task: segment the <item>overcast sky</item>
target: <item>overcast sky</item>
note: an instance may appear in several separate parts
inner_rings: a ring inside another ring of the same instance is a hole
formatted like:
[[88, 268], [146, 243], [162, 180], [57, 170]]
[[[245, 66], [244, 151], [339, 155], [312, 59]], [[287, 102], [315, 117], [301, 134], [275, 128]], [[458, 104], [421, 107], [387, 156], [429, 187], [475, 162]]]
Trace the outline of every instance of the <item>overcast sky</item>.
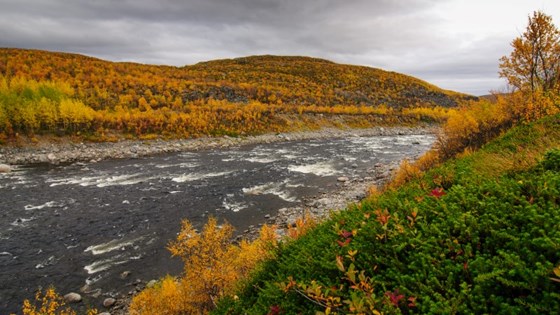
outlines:
[[153, 64], [184, 65], [215, 59], [265, 54], [284, 55], [302, 55], [325, 58], [336, 62], [370, 66], [412, 75], [444, 88], [477, 95], [487, 94], [489, 90], [504, 90], [507, 84], [497, 76], [499, 57], [509, 54], [511, 41], [525, 30], [529, 13], [539, 9], [552, 16], [556, 26], [560, 27], [560, 0], [0, 0], [0, 47], [30, 48], [79, 53], [114, 61], [130, 61]]

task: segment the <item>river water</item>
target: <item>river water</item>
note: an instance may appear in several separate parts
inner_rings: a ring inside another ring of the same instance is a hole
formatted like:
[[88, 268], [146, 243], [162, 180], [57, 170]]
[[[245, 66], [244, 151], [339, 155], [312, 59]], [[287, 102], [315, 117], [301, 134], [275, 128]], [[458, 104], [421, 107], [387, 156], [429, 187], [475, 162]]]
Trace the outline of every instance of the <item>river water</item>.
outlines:
[[[148, 280], [160, 277], [167, 273], [178, 274], [181, 270], [181, 262], [171, 256], [164, 246], [178, 234], [181, 219], [187, 218], [200, 228], [210, 215], [227, 220], [240, 231], [265, 221], [265, 215], [274, 216], [279, 208], [297, 205], [304, 197], [337, 190], [337, 176], [365, 176], [367, 170], [377, 163], [392, 163], [407, 157], [418, 156], [432, 145], [434, 137], [430, 135], [402, 135], [395, 136], [353, 137], [342, 139], [323, 139], [244, 146], [235, 148], [168, 154], [137, 159], [111, 160], [93, 163], [52, 166], [18, 167], [12, 173], [0, 174], [0, 314], [18, 311], [24, 298], [32, 298], [38, 287], [46, 287], [53, 284], [61, 294], [78, 290], [87, 283], [92, 288], [101, 288], [104, 295], [127, 291], [127, 284], [136, 279]], [[126, 271], [132, 272], [128, 278], [122, 280], [120, 275]], [[104, 296], [96, 299], [90, 298], [94, 305]]]

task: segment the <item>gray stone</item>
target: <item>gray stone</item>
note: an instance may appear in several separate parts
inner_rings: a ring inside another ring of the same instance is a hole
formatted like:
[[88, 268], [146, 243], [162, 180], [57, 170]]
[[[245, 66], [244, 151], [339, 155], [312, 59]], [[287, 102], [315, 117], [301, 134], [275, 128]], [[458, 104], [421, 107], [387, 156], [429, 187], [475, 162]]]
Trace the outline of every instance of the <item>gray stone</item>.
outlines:
[[106, 298], [103, 302], [103, 306], [107, 308], [109, 308], [113, 306], [116, 302], [117, 301], [113, 298]]
[[343, 177], [338, 177], [337, 180], [339, 182], [345, 182], [349, 181], [349, 178], [345, 176], [341, 176]]
[[146, 288], [150, 288], [154, 287], [157, 283], [157, 280], [151, 280], [146, 284]]
[[99, 313], [98, 315], [112, 315], [108, 312], [101, 312], [103, 313]]
[[66, 303], [78, 303], [82, 301], [82, 298], [80, 294], [73, 292], [72, 292], [65, 295], [64, 294], [64, 299]]

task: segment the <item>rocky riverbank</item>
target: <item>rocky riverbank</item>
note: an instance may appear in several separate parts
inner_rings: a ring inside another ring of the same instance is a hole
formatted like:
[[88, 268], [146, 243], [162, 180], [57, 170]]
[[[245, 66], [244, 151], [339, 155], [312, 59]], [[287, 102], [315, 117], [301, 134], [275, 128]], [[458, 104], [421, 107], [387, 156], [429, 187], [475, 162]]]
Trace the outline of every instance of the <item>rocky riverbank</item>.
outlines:
[[[0, 164], [4, 164], [8, 172], [12, 169], [17, 169], [19, 165], [39, 163], [56, 164], [79, 162], [94, 162], [106, 159], [131, 158], [182, 151], [190, 151], [241, 146], [255, 144], [294, 141], [309, 139], [329, 139], [362, 136], [381, 136], [423, 134], [430, 134], [436, 131], [424, 128], [380, 128], [349, 130], [327, 129], [316, 131], [273, 134], [239, 138], [224, 137], [166, 141], [125, 141], [114, 143], [86, 143], [44, 144], [24, 148], [10, 147], [0, 148]], [[296, 220], [307, 213], [320, 220], [326, 218], [333, 211], [343, 209], [350, 203], [358, 202], [364, 198], [370, 186], [381, 186], [390, 178], [392, 173], [398, 166], [399, 162], [379, 163], [358, 171], [358, 165], [348, 165], [348, 171], [343, 173], [337, 178], [333, 178], [329, 185], [336, 184], [336, 191], [324, 192], [320, 191], [316, 195], [304, 198], [295, 206], [281, 209], [275, 214], [262, 216], [262, 224], [256, 224], [241, 233], [240, 238], [254, 239], [263, 223], [274, 224], [279, 227], [278, 232], [281, 235], [285, 234], [287, 226], [293, 225]], [[137, 274], [134, 268], [121, 274], [121, 279], [127, 283], [125, 290], [107, 291], [85, 285], [79, 290], [75, 288], [84, 298], [84, 302], [75, 303], [76, 308], [83, 311], [86, 305], [98, 304], [103, 300], [103, 305], [99, 310], [107, 310], [112, 314], [126, 314], [130, 298], [145, 288], [154, 284], [155, 280]], [[411, 149], [416, 143], [410, 141]], [[418, 156], [409, 156], [409, 159], [414, 159]]]
[[23, 147], [5, 146], [0, 146], [0, 164], [8, 165], [3, 170], [9, 171], [9, 165], [52, 164], [61, 164], [79, 162], [96, 162], [108, 159], [119, 159], [134, 158], [159, 154], [186, 151], [190, 151], [265, 143], [312, 139], [342, 138], [350, 136], [401, 135], [434, 133], [434, 128], [412, 127], [378, 127], [365, 129], [324, 129], [313, 131], [307, 131], [240, 137], [206, 137], [194, 139], [168, 140], [150, 140], [146, 141], [132, 140], [127, 140], [111, 143], [41, 143]]

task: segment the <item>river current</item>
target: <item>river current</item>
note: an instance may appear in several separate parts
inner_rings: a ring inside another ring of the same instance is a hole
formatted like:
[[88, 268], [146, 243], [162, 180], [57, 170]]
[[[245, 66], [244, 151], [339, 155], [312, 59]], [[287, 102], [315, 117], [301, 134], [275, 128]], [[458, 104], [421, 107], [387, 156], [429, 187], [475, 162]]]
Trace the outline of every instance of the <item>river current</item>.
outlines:
[[[158, 155], [139, 159], [111, 160], [94, 163], [81, 163], [59, 166], [20, 166], [10, 173], [0, 175], [0, 313], [18, 312], [24, 298], [32, 299], [37, 288], [54, 285], [60, 293], [76, 292], [86, 284], [93, 288], [100, 288], [104, 294], [127, 291], [127, 284], [136, 279], [151, 280], [167, 274], [178, 274], [181, 270], [181, 261], [171, 257], [165, 246], [179, 232], [181, 219], [187, 218], [200, 228], [210, 215], [226, 220], [241, 231], [252, 225], [263, 223], [266, 215], [274, 216], [279, 208], [297, 205], [304, 197], [337, 190], [337, 176], [365, 176], [367, 170], [377, 163], [395, 163], [406, 157], [416, 157], [432, 145], [434, 137], [430, 135], [401, 135], [393, 136], [353, 137], [342, 139], [323, 139], [254, 145], [232, 148]], [[120, 275], [127, 270], [131, 273], [129, 277], [121, 279]]]

